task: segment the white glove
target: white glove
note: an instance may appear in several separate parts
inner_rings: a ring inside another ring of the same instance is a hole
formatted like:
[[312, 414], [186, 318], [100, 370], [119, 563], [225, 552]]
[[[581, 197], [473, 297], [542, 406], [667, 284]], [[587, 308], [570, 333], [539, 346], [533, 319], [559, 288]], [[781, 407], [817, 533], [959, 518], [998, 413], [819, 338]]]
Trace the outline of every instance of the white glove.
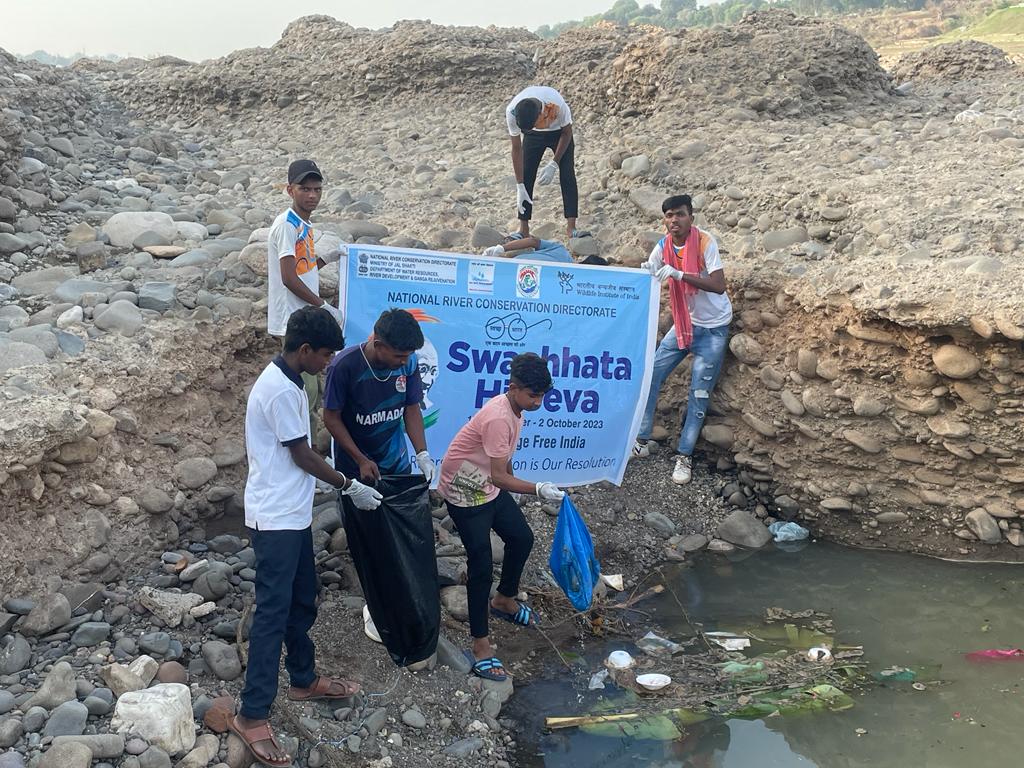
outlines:
[[321, 308], [327, 310], [338, 324], [342, 325], [342, 315], [340, 309], [339, 309], [326, 301], [321, 306]]
[[540, 171], [537, 178], [540, 185], [549, 185], [554, 179], [555, 175], [558, 170], [558, 163], [552, 160], [542, 169]]
[[536, 495], [543, 500], [549, 501], [560, 502], [564, 499], [565, 492], [559, 489], [555, 484], [548, 482], [540, 482], [536, 484]]
[[418, 466], [422, 473], [425, 477], [428, 484], [432, 482], [435, 474], [436, 468], [432, 458], [425, 449], [416, 454], [415, 458]]
[[484, 250], [482, 255], [486, 257], [494, 258], [501, 257], [505, 255], [505, 248], [501, 245], [496, 245], [488, 248]]
[[321, 259], [327, 264], [338, 262], [342, 256], [347, 257], [347, 244], [341, 244], [337, 247], [318, 257]]
[[681, 280], [684, 274], [682, 271], [675, 269], [668, 265], [664, 265], [657, 271], [656, 276], [659, 281], [663, 283], [669, 279]]
[[363, 510], [372, 510], [379, 507], [382, 499], [382, 494], [375, 489], [352, 478], [350, 486], [341, 493], [349, 497], [357, 508]]
[[525, 204], [528, 203], [532, 205], [533, 203], [532, 199], [526, 189], [526, 185], [520, 182], [517, 186], [517, 209], [519, 214], [525, 214]]

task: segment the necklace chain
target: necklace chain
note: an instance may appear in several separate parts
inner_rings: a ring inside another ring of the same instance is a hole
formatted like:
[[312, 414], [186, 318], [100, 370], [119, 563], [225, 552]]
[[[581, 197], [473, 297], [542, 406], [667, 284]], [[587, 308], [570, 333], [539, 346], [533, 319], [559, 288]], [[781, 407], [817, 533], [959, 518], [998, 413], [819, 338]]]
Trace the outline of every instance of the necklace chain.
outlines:
[[360, 350], [363, 358], [371, 374], [375, 380], [381, 383], [387, 382], [391, 377], [391, 371], [383, 378], [378, 377], [373, 367], [370, 363], [365, 353], [365, 343], [360, 345]]

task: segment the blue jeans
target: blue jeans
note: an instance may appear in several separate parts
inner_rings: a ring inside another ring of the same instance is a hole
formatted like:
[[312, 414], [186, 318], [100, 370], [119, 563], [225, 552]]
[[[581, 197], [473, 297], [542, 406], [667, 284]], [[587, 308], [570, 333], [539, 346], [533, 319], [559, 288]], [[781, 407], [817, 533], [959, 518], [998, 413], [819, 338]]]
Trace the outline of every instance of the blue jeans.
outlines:
[[316, 678], [314, 667], [315, 647], [308, 633], [317, 616], [316, 600], [319, 588], [314, 561], [311, 528], [300, 530], [248, 530], [257, 559], [255, 588], [256, 606], [249, 638], [249, 655], [241, 701], [240, 715], [250, 719], [266, 719], [277, 693], [282, 642], [287, 648], [285, 666], [293, 686], [303, 688], [311, 686]]
[[694, 325], [692, 342], [689, 350], [679, 350], [674, 326], [670, 328], [656, 350], [650, 391], [638, 438], [649, 439], [651, 433], [658, 396], [664, 381], [687, 355], [692, 353], [694, 357], [687, 406], [676, 451], [680, 454], [688, 456], [692, 454], [705, 419], [708, 403], [720, 373], [728, 341], [728, 324], [714, 328], [705, 328]]

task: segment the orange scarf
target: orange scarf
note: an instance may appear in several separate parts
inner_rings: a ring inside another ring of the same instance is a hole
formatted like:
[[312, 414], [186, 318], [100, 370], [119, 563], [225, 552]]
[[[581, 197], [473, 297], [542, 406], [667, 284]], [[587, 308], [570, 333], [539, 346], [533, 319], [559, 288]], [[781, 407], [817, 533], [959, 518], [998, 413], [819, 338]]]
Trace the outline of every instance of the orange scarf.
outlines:
[[[696, 294], [699, 289], [682, 280], [671, 279], [669, 283], [670, 305], [679, 349], [689, 349], [693, 334], [688, 302], [688, 297]], [[703, 264], [703, 256], [700, 246], [700, 233], [696, 227], [691, 226], [686, 242], [678, 254], [673, 245], [671, 235], [666, 235], [661, 242], [663, 263], [685, 273], [699, 274]]]

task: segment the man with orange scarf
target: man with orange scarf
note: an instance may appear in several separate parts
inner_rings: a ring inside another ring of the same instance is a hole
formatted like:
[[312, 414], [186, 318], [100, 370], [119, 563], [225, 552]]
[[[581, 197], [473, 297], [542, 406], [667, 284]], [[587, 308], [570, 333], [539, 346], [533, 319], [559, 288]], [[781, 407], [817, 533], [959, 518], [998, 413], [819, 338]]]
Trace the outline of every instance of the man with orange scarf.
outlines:
[[633, 449], [635, 457], [649, 456], [649, 442], [658, 395], [664, 381], [688, 354], [693, 355], [688, 401], [676, 450], [676, 461], [671, 480], [678, 484], [689, 484], [692, 471], [691, 457], [704, 422], [711, 395], [719, 376], [727, 347], [729, 325], [732, 318], [732, 305], [726, 293], [725, 276], [717, 244], [713, 237], [694, 226], [692, 202], [689, 194], [668, 197], [662, 204], [666, 234], [653, 250], [644, 267], [662, 283], [668, 282], [673, 323], [656, 350], [650, 391], [638, 438]]

